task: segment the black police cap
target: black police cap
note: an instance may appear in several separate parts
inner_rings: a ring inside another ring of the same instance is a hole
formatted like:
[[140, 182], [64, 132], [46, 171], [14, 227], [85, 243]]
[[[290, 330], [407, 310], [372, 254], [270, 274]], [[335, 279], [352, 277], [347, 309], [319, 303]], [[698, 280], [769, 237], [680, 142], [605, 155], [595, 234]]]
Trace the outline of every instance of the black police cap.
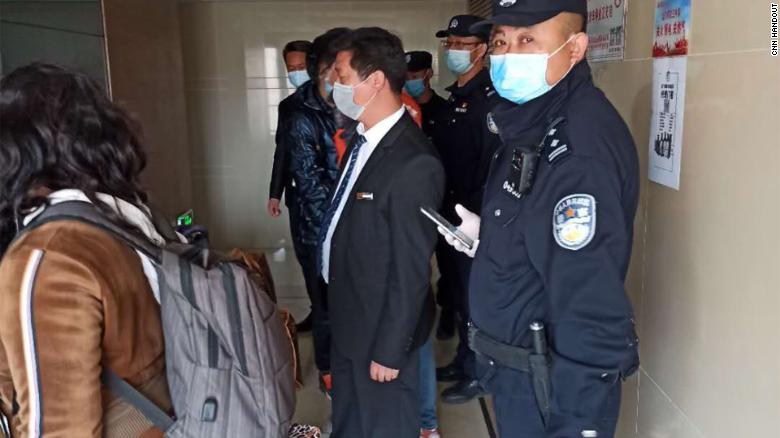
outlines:
[[490, 28], [475, 31], [470, 28], [475, 24], [485, 20], [484, 18], [476, 15], [455, 15], [449, 22], [447, 29], [436, 32], [435, 36], [438, 38], [443, 38], [448, 36], [471, 37], [487, 38], [489, 34]]
[[407, 65], [407, 70], [411, 72], [415, 72], [432, 68], [432, 54], [426, 51], [410, 51], [405, 54], [406, 61]]
[[493, 15], [491, 19], [481, 21], [472, 25], [470, 31], [475, 32], [489, 32], [493, 25], [505, 25], [517, 27], [528, 27], [548, 20], [563, 12], [569, 12], [582, 15], [587, 21], [587, 0], [493, 0]]

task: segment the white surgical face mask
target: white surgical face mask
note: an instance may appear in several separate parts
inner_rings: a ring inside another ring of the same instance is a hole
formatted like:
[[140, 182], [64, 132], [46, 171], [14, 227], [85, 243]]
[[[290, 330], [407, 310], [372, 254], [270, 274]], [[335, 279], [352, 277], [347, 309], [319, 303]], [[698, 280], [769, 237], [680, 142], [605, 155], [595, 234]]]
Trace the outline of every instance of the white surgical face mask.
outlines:
[[[500, 96], [517, 104], [521, 105], [546, 93], [558, 84], [548, 85], [546, 78], [548, 66], [548, 61], [565, 47], [576, 35], [572, 35], [568, 40], [551, 54], [515, 54], [491, 55], [490, 59], [491, 63], [490, 70], [491, 79], [496, 90]], [[564, 77], [566, 77], [573, 66], [571, 66]]]
[[460, 76], [471, 70], [475, 63], [471, 61], [471, 53], [475, 50], [463, 50], [449, 49], [447, 52], [447, 68], [453, 73]]
[[306, 70], [297, 70], [295, 71], [291, 71], [288, 73], [288, 77], [291, 84], [296, 88], [298, 88], [306, 82], [310, 80], [310, 78]]
[[363, 105], [356, 104], [354, 101], [354, 90], [367, 82], [370, 76], [358, 84], [353, 86], [348, 85], [344, 85], [338, 82], [334, 83], [333, 94], [333, 99], [336, 106], [339, 111], [346, 116], [354, 120], [358, 120], [365, 110], [366, 108], [377, 95], [378, 91]]

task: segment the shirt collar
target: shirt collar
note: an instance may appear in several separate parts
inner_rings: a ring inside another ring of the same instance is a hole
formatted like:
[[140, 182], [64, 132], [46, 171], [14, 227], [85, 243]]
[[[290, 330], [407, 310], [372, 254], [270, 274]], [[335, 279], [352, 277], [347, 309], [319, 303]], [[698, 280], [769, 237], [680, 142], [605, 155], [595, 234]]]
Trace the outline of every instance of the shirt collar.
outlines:
[[379, 144], [384, 137], [401, 118], [403, 115], [406, 107], [402, 105], [396, 112], [382, 120], [368, 130], [365, 129], [365, 125], [361, 122], [357, 127], [357, 133], [365, 137], [367, 143], [375, 147]]

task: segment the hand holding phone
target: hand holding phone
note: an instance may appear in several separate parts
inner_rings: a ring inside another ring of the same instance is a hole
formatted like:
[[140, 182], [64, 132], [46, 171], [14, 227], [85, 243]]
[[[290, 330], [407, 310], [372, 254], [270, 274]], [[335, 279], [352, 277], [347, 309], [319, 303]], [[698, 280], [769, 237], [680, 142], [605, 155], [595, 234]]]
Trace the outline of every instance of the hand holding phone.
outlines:
[[469, 211], [460, 205], [456, 205], [456, 212], [462, 220], [461, 225], [457, 228], [431, 208], [426, 206], [420, 208], [421, 212], [438, 226], [439, 233], [443, 235], [449, 244], [459, 251], [464, 253], [473, 258], [476, 252], [479, 242], [477, 238], [479, 234], [480, 220], [479, 216]]

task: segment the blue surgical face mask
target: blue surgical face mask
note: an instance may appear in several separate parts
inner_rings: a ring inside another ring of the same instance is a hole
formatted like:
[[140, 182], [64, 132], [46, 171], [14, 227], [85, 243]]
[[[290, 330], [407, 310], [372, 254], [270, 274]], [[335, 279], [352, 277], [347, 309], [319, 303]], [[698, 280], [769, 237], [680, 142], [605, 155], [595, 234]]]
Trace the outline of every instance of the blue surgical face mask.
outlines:
[[471, 60], [471, 55], [472, 51], [468, 50], [455, 50], [451, 49], [447, 51], [447, 68], [453, 73], [457, 75], [461, 75], [467, 72], [472, 68], [474, 64]]
[[425, 91], [425, 86], [424, 79], [420, 78], [421, 79], [417, 79], [409, 80], [405, 82], [405, 88], [409, 95], [415, 98], [420, 97]]
[[306, 82], [310, 80], [310, 78], [306, 70], [298, 70], [294, 71], [288, 72], [288, 77], [291, 84], [296, 88], [298, 88]]
[[548, 65], [548, 60], [554, 56], [577, 35], [573, 35], [566, 42], [551, 54], [516, 54], [490, 55], [490, 74], [495, 89], [500, 96], [517, 104], [521, 105], [546, 93], [558, 84], [551, 85], [547, 83], [546, 76]]
[[336, 106], [339, 111], [346, 116], [354, 120], [358, 120], [377, 93], [372, 96], [366, 104], [362, 105], [356, 104], [354, 101], [354, 90], [366, 83], [369, 78], [368, 77], [360, 83], [354, 86], [344, 85], [338, 82], [334, 83], [333, 95], [333, 99]]
[[326, 94], [330, 95], [332, 93], [334, 89], [334, 85], [328, 81], [326, 80], [324, 83], [325, 90]]

